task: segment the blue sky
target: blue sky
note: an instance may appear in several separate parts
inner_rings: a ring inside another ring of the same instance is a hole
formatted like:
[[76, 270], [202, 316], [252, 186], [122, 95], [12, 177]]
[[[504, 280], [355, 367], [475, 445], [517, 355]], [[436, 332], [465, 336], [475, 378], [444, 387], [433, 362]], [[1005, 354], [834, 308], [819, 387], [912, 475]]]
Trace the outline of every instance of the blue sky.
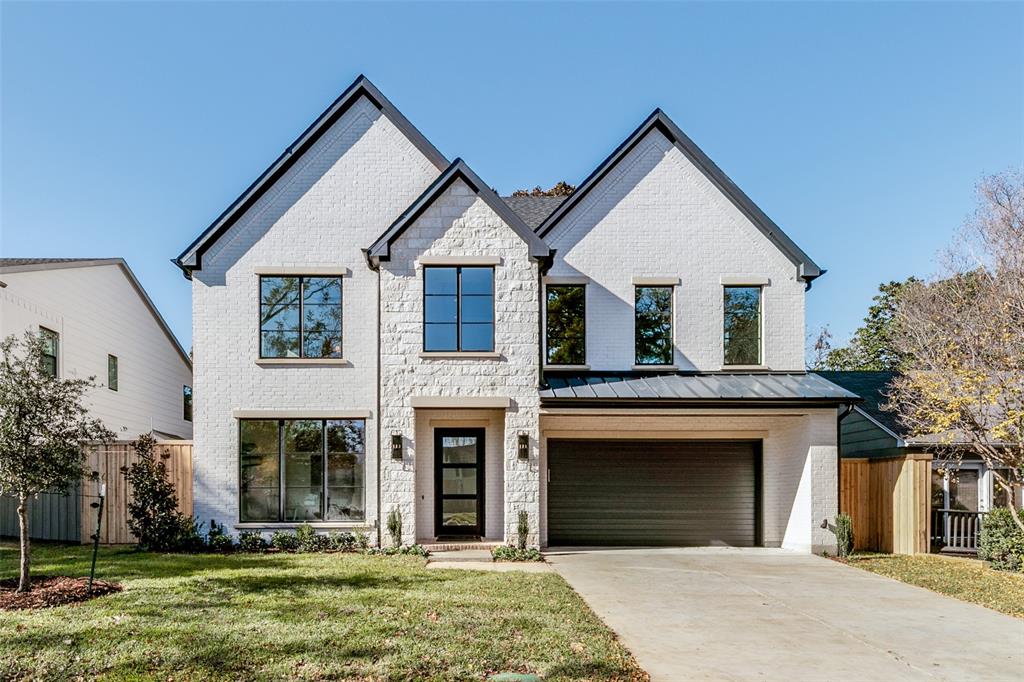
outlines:
[[464, 158], [499, 191], [583, 179], [655, 106], [660, 106], [827, 272], [808, 296], [808, 331], [828, 323], [840, 342], [858, 325], [879, 282], [932, 272], [936, 254], [972, 209], [975, 180], [1024, 161], [1024, 3], [876, 3], [510, 4], [42, 3], [3, 2], [0, 7], [2, 102], [0, 113], [0, 252], [5, 256], [125, 256], [185, 346], [190, 339], [190, 287], [170, 261], [232, 201], [359, 73], [366, 73], [446, 156]]

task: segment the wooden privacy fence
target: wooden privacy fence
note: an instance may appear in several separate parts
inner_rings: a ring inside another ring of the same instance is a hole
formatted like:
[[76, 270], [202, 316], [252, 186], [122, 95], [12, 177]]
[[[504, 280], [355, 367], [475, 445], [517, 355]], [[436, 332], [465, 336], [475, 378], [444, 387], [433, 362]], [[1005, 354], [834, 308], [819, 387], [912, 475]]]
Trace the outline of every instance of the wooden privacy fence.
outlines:
[[[58, 493], [44, 493], [31, 500], [29, 506], [30, 537], [34, 539], [89, 543], [95, 530], [97, 511], [90, 505], [98, 500], [99, 483], [106, 483], [106, 497], [100, 541], [105, 544], [126, 544], [136, 542], [127, 525], [127, 505], [130, 498], [130, 493], [121, 468], [138, 460], [131, 441], [118, 441], [109, 445], [92, 447], [85, 464], [86, 477], [66, 495]], [[173, 483], [178, 499], [178, 509], [184, 514], [192, 516], [192, 441], [157, 441], [155, 452], [167, 466], [169, 480]], [[17, 500], [4, 495], [0, 500], [0, 536], [18, 536]], [[99, 481], [90, 480], [90, 472], [96, 472]]]
[[[100, 540], [102, 544], [130, 544], [136, 541], [127, 526], [127, 507], [131, 494], [121, 469], [139, 460], [131, 442], [116, 442], [105, 447], [101, 446], [90, 453], [85, 465], [85, 473], [95, 472], [99, 479], [93, 480], [88, 474], [82, 483], [81, 540], [84, 544], [90, 541], [95, 529], [97, 513], [90, 505], [97, 501], [100, 483], [106, 483], [106, 496]], [[188, 516], [192, 516], [192, 441], [158, 441], [154, 451], [166, 465], [168, 478], [174, 486], [178, 500], [178, 510]]]
[[878, 459], [845, 458], [841, 460], [840, 481], [840, 510], [851, 516], [855, 538], [855, 549], [900, 554], [928, 553], [930, 548], [930, 500], [931, 454], [916, 454]]

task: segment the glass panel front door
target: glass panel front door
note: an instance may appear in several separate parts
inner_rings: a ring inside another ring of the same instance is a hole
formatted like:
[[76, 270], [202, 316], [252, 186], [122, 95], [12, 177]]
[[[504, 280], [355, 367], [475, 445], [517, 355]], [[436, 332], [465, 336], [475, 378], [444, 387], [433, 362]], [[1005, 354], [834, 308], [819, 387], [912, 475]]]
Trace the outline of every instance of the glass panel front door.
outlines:
[[435, 455], [436, 533], [437, 537], [452, 536], [482, 536], [483, 532], [484, 429], [435, 429]]

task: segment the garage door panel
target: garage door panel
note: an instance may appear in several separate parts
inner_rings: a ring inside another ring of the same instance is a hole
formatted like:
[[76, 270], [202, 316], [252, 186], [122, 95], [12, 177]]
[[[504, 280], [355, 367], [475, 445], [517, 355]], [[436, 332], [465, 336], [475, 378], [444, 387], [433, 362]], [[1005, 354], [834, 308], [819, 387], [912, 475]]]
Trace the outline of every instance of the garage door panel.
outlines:
[[751, 546], [757, 542], [757, 444], [714, 441], [576, 441], [553, 440], [548, 442], [549, 481], [548, 488], [549, 543], [553, 545], [721, 545]]

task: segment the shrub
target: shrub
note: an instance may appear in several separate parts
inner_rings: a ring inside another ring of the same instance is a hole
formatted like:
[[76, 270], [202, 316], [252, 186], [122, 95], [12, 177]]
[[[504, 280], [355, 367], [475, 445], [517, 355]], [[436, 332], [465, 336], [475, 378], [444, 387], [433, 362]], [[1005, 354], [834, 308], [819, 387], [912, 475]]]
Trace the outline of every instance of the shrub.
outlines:
[[211, 520], [210, 527], [206, 537], [206, 547], [209, 551], [218, 552], [228, 552], [234, 550], [234, 542], [232, 536], [226, 532], [226, 528], [222, 525], [218, 524], [215, 520]]
[[188, 519], [178, 511], [178, 501], [173, 484], [168, 479], [166, 465], [154, 451], [156, 442], [152, 435], [144, 434], [138, 437], [132, 445], [138, 460], [121, 469], [132, 494], [127, 505], [127, 526], [136, 537], [140, 549], [151, 551], [180, 551], [190, 538], [183, 537], [183, 531], [188, 531]]
[[365, 550], [367, 554], [372, 555], [392, 556], [401, 555], [406, 555], [423, 557], [427, 557], [429, 553], [422, 545], [416, 544], [404, 546], [392, 546], [380, 548], [370, 548]]
[[1005, 508], [996, 508], [985, 517], [979, 537], [978, 558], [991, 562], [992, 567], [998, 570], [1019, 571], [1024, 570], [1024, 533], [1016, 524], [1011, 516], [1013, 512]]
[[294, 533], [283, 531], [275, 531], [272, 535], [270, 543], [273, 548], [283, 552], [294, 552], [298, 551], [300, 546], [298, 538]]
[[517, 546], [519, 550], [525, 550], [527, 546], [529, 531], [529, 517], [527, 511], [521, 509], [518, 513], [518, 518], [517, 531], [518, 535], [517, 542]]
[[269, 544], [261, 534], [257, 532], [243, 532], [239, 534], [238, 543], [238, 547], [239, 551], [250, 553], [263, 553], [269, 548]]
[[188, 553], [197, 553], [206, 550], [206, 537], [203, 532], [203, 524], [197, 522], [195, 518], [180, 515], [177, 545], [172, 551], [176, 551]]
[[493, 561], [525, 562], [534, 561], [542, 561], [543, 558], [539, 550], [535, 548], [523, 548], [504, 545], [502, 546], [494, 547], [491, 552]]
[[356, 538], [352, 533], [348, 532], [337, 533], [336, 531], [328, 534], [329, 545], [331, 550], [345, 552], [354, 551], [356, 547]]
[[332, 544], [329, 536], [318, 534], [308, 523], [304, 523], [296, 529], [296, 538], [298, 545], [298, 551], [307, 553], [322, 552], [331, 549]]
[[835, 533], [837, 540], [838, 557], [842, 558], [848, 558], [853, 552], [855, 537], [852, 523], [852, 519], [847, 513], [840, 513], [836, 516], [835, 523]]
[[399, 508], [394, 508], [389, 513], [387, 519], [387, 529], [392, 540], [393, 547], [402, 547], [402, 516]]
[[356, 532], [352, 535], [354, 535], [357, 549], [366, 551], [365, 550], [369, 548], [370, 544], [370, 538], [368, 532]]

